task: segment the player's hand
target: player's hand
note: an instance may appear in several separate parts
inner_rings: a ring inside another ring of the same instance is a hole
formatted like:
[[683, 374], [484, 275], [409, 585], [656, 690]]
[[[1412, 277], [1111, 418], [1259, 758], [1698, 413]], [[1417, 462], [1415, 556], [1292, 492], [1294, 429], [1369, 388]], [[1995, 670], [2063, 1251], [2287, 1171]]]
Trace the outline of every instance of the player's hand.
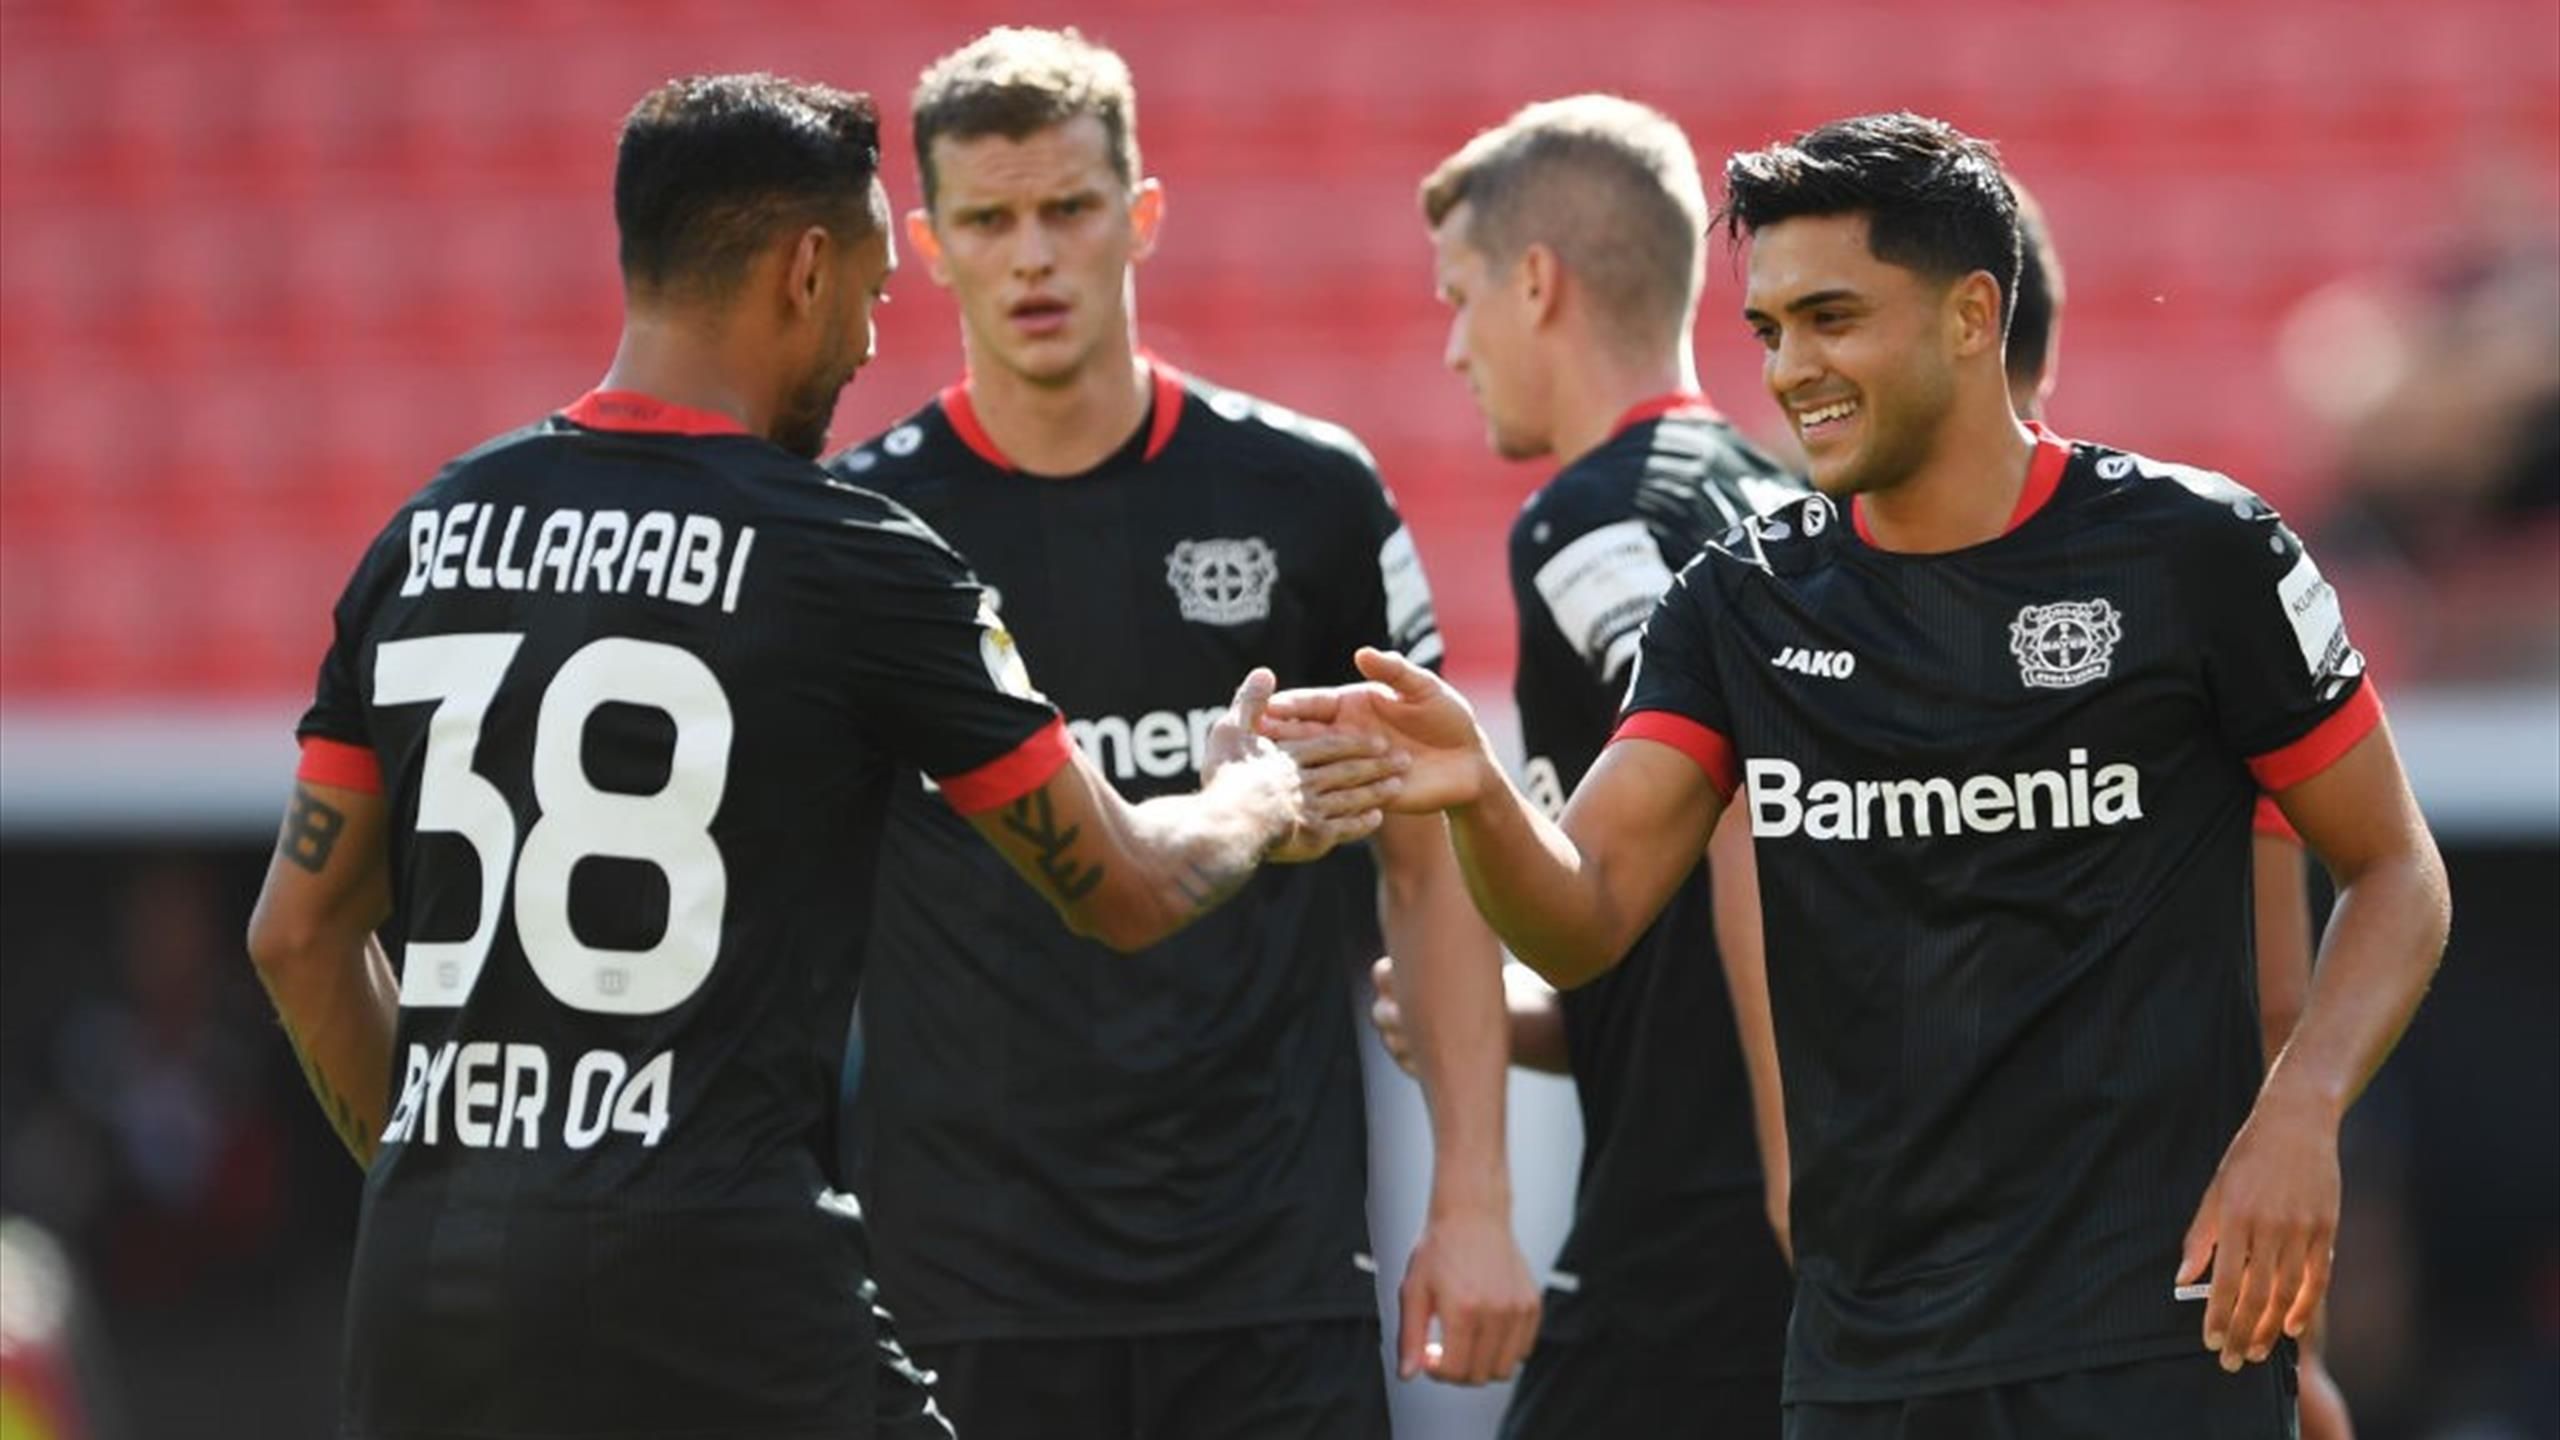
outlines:
[[2212, 1270], [2203, 1324], [2204, 1346], [2218, 1353], [2226, 1372], [2267, 1359], [2281, 1335], [2302, 1336], [2327, 1292], [2340, 1205], [2337, 1116], [2319, 1101], [2286, 1093], [2279, 1081], [2268, 1086], [2230, 1146], [2187, 1233], [2176, 1284], [2191, 1284]]
[[[1540, 1295], [1500, 1206], [1434, 1210], [1413, 1253], [1400, 1292], [1399, 1377], [1408, 1380], [1421, 1373], [1444, 1383], [1470, 1385], [1511, 1378], [1534, 1343], [1540, 1316]], [[1437, 1343], [1430, 1339], [1434, 1319], [1440, 1329]]]
[[1375, 994], [1369, 1016], [1387, 1052], [1406, 1074], [1418, 1076], [1415, 1052], [1394, 989], [1394, 962], [1391, 956], [1382, 956], [1374, 962], [1371, 972]]
[[1237, 768], [1250, 772], [1267, 797], [1255, 809], [1283, 816], [1278, 836], [1265, 851], [1265, 859], [1286, 864], [1314, 860], [1337, 846], [1371, 835], [1383, 821], [1383, 805], [1399, 789], [1406, 761], [1381, 736], [1334, 730], [1278, 741], [1261, 733], [1264, 711], [1277, 687], [1271, 670], [1258, 666], [1244, 678], [1228, 709], [1212, 727], [1203, 750], [1203, 787]]
[[1410, 767], [1388, 809], [1398, 813], [1429, 814], [1472, 803], [1500, 779], [1500, 767], [1465, 698], [1438, 676], [1395, 653], [1363, 647], [1354, 661], [1370, 683], [1282, 692], [1269, 700], [1263, 731], [1279, 740], [1306, 739], [1331, 731], [1375, 736], [1411, 757]]

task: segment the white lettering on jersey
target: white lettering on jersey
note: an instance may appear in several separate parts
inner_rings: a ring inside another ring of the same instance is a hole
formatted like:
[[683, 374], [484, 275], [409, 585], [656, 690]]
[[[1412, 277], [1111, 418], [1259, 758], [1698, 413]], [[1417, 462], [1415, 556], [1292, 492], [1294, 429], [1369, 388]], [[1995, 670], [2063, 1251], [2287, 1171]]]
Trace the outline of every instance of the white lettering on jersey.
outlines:
[[719, 518], [657, 510], [634, 518], [622, 510], [553, 509], [531, 526], [524, 506], [500, 507], [465, 501], [437, 510], [413, 511], [409, 523], [409, 562], [400, 593], [413, 598], [434, 590], [480, 590], [637, 595], [700, 607], [719, 594], [723, 610], [734, 613], [756, 531], [752, 526], [740, 527], [733, 538]]
[[2365, 663], [2348, 638], [2338, 595], [2306, 549], [2276, 586], [2277, 594], [2309, 674], [2316, 679], [2344, 679], [2361, 673]]
[[2139, 769], [2128, 763], [2111, 763], [2092, 771], [2086, 749], [2073, 748], [2065, 770], [1851, 781], [1822, 778], [1806, 784], [1800, 767], [1782, 758], [1752, 758], [1744, 765], [1753, 836], [1765, 839], [1801, 835], [1817, 841], [1863, 841], [1876, 838], [1933, 838], [2018, 831], [2079, 829], [2117, 825], [2143, 819]]
[[1422, 564], [1408, 528], [1400, 524], [1380, 546], [1378, 561], [1384, 595], [1388, 638], [1413, 663], [1426, 666], [1441, 659], [1445, 649], [1437, 627], [1434, 603]]
[[1532, 580], [1562, 633], [1606, 684], [1635, 658], [1642, 625], [1673, 579], [1645, 522], [1632, 519], [1597, 527], [1563, 546], [1538, 569]]
[[[380, 1140], [385, 1144], [455, 1145], [476, 1149], [540, 1149], [554, 1096], [552, 1055], [538, 1044], [471, 1040], [433, 1046], [412, 1042], [406, 1053], [399, 1096]], [[611, 1131], [636, 1135], [643, 1146], [656, 1146], [669, 1126], [673, 1051], [658, 1053], [633, 1072], [620, 1054], [605, 1049], [586, 1052], [568, 1067], [572, 1076], [555, 1132], [570, 1149], [590, 1148]]]
[[2031, 688], [2071, 689], [2109, 675], [2114, 647], [2122, 639], [2121, 616], [2107, 599], [2096, 599], [2024, 606], [2010, 625], [2010, 648], [2019, 665], [2022, 683]]
[[1269, 616], [1271, 594], [1279, 573], [1276, 554], [1267, 542], [1257, 537], [1242, 539], [1221, 538], [1179, 541], [1166, 558], [1167, 579], [1185, 620], [1213, 625], [1236, 625], [1262, 620]]
[[1222, 706], [1179, 711], [1161, 710], [1146, 712], [1134, 718], [1109, 715], [1068, 720], [1068, 733], [1089, 758], [1115, 780], [1130, 781], [1142, 775], [1162, 779], [1199, 771], [1211, 729], [1226, 712]]
[[1841, 650], [1809, 650], [1787, 645], [1778, 655], [1770, 657], [1770, 663], [1777, 668], [1817, 677], [1844, 680], [1852, 677], [1856, 668], [1856, 657], [1852, 652]]

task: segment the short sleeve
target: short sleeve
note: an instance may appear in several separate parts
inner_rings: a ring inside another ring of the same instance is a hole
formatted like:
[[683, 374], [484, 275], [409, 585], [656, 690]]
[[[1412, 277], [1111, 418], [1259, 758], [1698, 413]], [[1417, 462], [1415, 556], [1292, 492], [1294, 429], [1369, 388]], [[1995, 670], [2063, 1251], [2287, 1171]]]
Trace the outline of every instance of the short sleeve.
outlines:
[[1070, 758], [1072, 743], [1056, 710], [1035, 687], [1026, 664], [987, 593], [961, 560], [920, 521], [907, 516], [870, 531], [872, 553], [838, 583], [849, 606], [845, 631], [855, 703], [868, 731], [893, 755], [932, 776], [954, 808], [968, 815], [1002, 806], [1045, 784]]
[[[1352, 592], [1363, 597], [1358, 613], [1350, 618], [1353, 643], [1394, 650], [1419, 664], [1438, 670], [1445, 653], [1431, 590], [1414, 540], [1381, 479], [1365, 464], [1357, 464], [1356, 489], [1364, 551], [1375, 570], [1375, 586], [1356, 586]], [[1358, 678], [1350, 670], [1350, 649], [1342, 655], [1345, 680]]]
[[1674, 580], [1642, 628], [1623, 715], [1611, 742], [1642, 738], [1668, 744], [1690, 756], [1724, 796], [1730, 797], [1740, 777], [1725, 700], [1716, 681], [1711, 645], [1715, 634], [1713, 551], [1692, 560]]
[[333, 610], [330, 642], [319, 665], [312, 702], [295, 726], [301, 752], [297, 779], [379, 794], [383, 786], [366, 700], [364, 647], [387, 579], [401, 568], [398, 563], [410, 526], [408, 511], [374, 542], [351, 576]]
[[2267, 791], [2286, 789], [2323, 771], [2374, 728], [2381, 714], [2361, 656], [2349, 638], [2339, 598], [2302, 542], [2265, 503], [2233, 484], [2230, 501], [2208, 518], [2206, 542], [2195, 547], [2200, 566], [2192, 585], [2204, 600], [2196, 619], [2218, 731]]

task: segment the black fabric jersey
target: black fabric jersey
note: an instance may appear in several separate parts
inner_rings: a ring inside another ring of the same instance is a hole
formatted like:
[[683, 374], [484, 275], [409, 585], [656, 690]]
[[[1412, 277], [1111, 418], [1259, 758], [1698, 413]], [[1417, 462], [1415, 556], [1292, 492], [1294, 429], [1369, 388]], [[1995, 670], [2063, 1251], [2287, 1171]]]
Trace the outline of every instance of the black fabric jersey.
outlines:
[[[905, 1331], [919, 1341], [1163, 1332], [1259, 1321], [1374, 1313], [1364, 1206], [1366, 1137], [1350, 982], [1377, 952], [1374, 886], [1365, 857], [1265, 869], [1234, 899], [1158, 948], [1123, 956], [1060, 931], [1037, 897], [917, 787], [893, 802], [863, 1015], [864, 1071], [856, 1107], [860, 1191], [875, 1217], [882, 1281]], [[1346, 431], [1157, 367], [1151, 416], [1119, 453], [1074, 478], [1038, 478], [1013, 469], [978, 426], [958, 385], [904, 423], [829, 464], [914, 508], [973, 558], [1085, 750], [1131, 799], [1193, 788], [1205, 732], [1251, 665], [1270, 664], [1286, 685], [1345, 681], [1357, 645], [1394, 645], [1427, 662], [1440, 646], [1419, 562], [1368, 458]]]
[[385, 935], [402, 977], [393, 1116], [367, 1180], [349, 1304], [347, 1429], [360, 1437], [868, 1435], [871, 1322], [855, 1214], [828, 1190], [836, 1075], [868, 921], [883, 812], [900, 764], [943, 775], [953, 803], [997, 805], [1043, 782], [1068, 756], [1062, 723], [1031, 689], [963, 563], [913, 516], [711, 416], [609, 392], [464, 456], [410, 500], [370, 549], [341, 600], [304, 745], [370, 751], [389, 799], [396, 922]]
[[[1776, 1374], [1792, 1282], [1766, 1222], [1748, 1081], [1715, 942], [1708, 880], [1701, 866], [1615, 969], [1559, 996], [1585, 1136], [1572, 1228], [1556, 1261], [1541, 1332], [1552, 1339], [1636, 1338], [1681, 1346], [1698, 1374]], [[1529, 500], [1510, 531], [1510, 573], [1519, 622], [1517, 695], [1531, 796], [1554, 815], [1609, 740], [1644, 623], [1678, 569], [1708, 541], [1747, 517], [1799, 496], [1803, 488], [1692, 396], [1675, 396], [1631, 410], [1608, 440], [1567, 467]]]
[[1826, 498], [1809, 498], [1728, 535], [1686, 568], [1649, 624], [1621, 733], [1680, 745], [1748, 809], [1756, 842], [1791, 1145], [1798, 1288], [1787, 1354], [1791, 1400], [1884, 1400], [2192, 1351], [2201, 1312], [2170, 1294], [2183, 1233], [2261, 1078], [2248, 860], [2254, 798], [2313, 775], [2370, 730], [2380, 715], [2330, 586], [2273, 509], [2226, 478], [2039, 433], [2019, 517], [2002, 537], [1950, 554], [1880, 552]]

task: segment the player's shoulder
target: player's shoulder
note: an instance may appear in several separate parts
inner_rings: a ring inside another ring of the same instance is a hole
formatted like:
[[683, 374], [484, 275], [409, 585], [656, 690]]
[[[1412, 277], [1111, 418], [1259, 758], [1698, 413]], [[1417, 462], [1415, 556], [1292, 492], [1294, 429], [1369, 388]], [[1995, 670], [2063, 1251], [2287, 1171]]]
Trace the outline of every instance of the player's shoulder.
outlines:
[[1250, 463], [1263, 462], [1284, 473], [1376, 486], [1380, 479], [1375, 457], [1348, 427], [1186, 371], [1173, 373], [1185, 400], [1181, 423], [1196, 444]]
[[2072, 468], [2083, 472], [2087, 505], [2101, 513], [2158, 534], [2167, 553], [2208, 556], [2226, 555], [2235, 549], [2279, 549], [2296, 543], [2275, 507], [2255, 491], [2220, 470], [2145, 455], [2090, 441], [2073, 441]]
[[1768, 509], [1740, 521], [1708, 540], [1685, 570], [1724, 586], [1765, 581], [1783, 584], [1823, 568], [1839, 554], [1848, 520], [1841, 505], [1818, 491], [1805, 488]]
[[953, 387], [942, 392], [880, 432], [824, 461], [823, 468], [835, 479], [891, 496], [922, 481], [949, 473], [954, 467], [980, 463], [958, 434], [948, 407]]

